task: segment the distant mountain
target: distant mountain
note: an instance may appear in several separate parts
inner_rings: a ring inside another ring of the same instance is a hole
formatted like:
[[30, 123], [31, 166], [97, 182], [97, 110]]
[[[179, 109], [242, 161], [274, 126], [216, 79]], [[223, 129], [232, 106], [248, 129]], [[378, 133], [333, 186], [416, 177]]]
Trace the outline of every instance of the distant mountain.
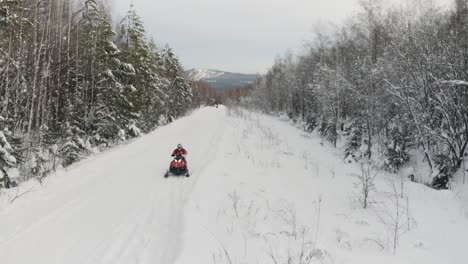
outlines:
[[257, 79], [257, 75], [253, 74], [246, 74], [226, 72], [216, 70], [202, 69], [191, 69], [186, 71], [185, 72], [186, 76], [191, 80], [199, 81], [200, 80], [210, 83], [213, 88], [217, 90], [221, 90], [244, 87], [252, 83]]
[[187, 76], [190, 80], [199, 81], [199, 80], [215, 78], [219, 76], [224, 74], [225, 72], [220, 71], [216, 70], [198, 69], [192, 69], [185, 72]]

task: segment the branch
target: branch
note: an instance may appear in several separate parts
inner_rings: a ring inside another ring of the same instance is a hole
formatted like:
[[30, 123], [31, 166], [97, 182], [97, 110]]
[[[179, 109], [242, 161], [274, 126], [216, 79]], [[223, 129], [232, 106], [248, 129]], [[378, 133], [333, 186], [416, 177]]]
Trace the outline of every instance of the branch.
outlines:
[[36, 186], [33, 186], [29, 188], [29, 189], [22, 193], [18, 195], [19, 189], [19, 187], [16, 194], [16, 196], [10, 201], [10, 205], [11, 204], [16, 200], [26, 194], [32, 191]]

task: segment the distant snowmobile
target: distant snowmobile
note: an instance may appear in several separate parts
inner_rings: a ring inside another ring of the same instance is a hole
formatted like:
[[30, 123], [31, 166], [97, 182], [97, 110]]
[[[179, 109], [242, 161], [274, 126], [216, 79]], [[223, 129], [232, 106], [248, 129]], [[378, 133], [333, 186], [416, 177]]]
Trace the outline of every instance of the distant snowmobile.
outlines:
[[166, 172], [164, 176], [165, 177], [167, 178], [168, 176], [173, 175], [179, 176], [184, 175], [187, 177], [189, 177], [190, 176], [189, 171], [188, 171], [186, 162], [183, 156], [181, 155], [176, 155], [170, 164], [170, 167]]

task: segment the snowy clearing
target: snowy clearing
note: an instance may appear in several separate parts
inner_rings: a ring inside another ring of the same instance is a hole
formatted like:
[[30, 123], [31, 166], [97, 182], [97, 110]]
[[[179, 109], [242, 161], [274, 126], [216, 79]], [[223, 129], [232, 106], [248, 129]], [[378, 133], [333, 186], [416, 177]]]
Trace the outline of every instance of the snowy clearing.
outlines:
[[[357, 175], [361, 172], [356, 164], [345, 164], [338, 153], [314, 135], [303, 132], [285, 121], [243, 110], [221, 107], [202, 109], [131, 143], [92, 157], [66, 170], [59, 171], [47, 179], [42, 187], [33, 182], [22, 184], [19, 193], [29, 191], [10, 204], [18, 189], [0, 192], [0, 226], [9, 228], [0, 228], [0, 258], [2, 263], [70, 264], [101, 263], [175, 263], [179, 264], [206, 263], [390, 263], [459, 264], [466, 263], [465, 250], [468, 239], [468, 212], [462, 200], [468, 201], [465, 188], [459, 188], [455, 191], [436, 191], [393, 175], [378, 174], [375, 183], [375, 191], [371, 192], [369, 209], [362, 209], [358, 203]], [[192, 174], [190, 178], [180, 177], [162, 178], [169, 163], [171, 151], [179, 141], [189, 152], [187, 160]], [[397, 231], [397, 245], [394, 249], [395, 231]]]

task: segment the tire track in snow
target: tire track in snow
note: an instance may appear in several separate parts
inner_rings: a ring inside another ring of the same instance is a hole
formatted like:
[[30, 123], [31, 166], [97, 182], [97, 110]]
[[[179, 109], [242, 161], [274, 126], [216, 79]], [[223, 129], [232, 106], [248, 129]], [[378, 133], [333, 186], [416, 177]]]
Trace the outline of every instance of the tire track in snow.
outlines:
[[[224, 109], [200, 109], [194, 113], [129, 144], [87, 160], [82, 164], [73, 168], [60, 177], [55, 178], [44, 188], [22, 198], [16, 202], [0, 217], [0, 226], [7, 226], [11, 229], [0, 229], [0, 237], [7, 237], [0, 245], [0, 257], [3, 263], [15, 264], [30, 263], [42, 264], [125, 263], [170, 263], [174, 262], [182, 247], [183, 210], [184, 206], [203, 171], [217, 152], [217, 144], [225, 132], [222, 122], [225, 115]], [[178, 141], [182, 141], [190, 150], [188, 162], [194, 173], [190, 178], [174, 178], [164, 179], [162, 173], [166, 169], [170, 159], [163, 159]]]

